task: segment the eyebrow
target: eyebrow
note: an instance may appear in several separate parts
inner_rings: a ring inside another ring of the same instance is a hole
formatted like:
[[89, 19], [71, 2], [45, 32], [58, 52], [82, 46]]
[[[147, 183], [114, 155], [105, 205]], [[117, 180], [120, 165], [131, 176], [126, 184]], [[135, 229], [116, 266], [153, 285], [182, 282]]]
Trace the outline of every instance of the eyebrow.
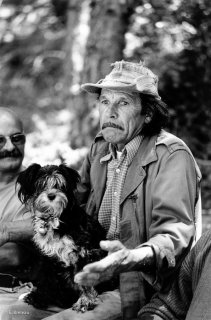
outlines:
[[99, 99], [106, 98], [108, 98], [104, 95], [100, 95], [99, 98]]

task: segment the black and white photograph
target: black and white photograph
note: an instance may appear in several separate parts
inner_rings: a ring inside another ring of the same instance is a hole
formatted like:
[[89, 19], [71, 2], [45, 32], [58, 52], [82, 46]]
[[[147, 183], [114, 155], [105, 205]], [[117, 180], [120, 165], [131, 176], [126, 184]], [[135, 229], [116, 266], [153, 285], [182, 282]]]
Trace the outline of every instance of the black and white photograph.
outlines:
[[0, 320], [211, 320], [211, 67], [211, 0], [0, 0]]

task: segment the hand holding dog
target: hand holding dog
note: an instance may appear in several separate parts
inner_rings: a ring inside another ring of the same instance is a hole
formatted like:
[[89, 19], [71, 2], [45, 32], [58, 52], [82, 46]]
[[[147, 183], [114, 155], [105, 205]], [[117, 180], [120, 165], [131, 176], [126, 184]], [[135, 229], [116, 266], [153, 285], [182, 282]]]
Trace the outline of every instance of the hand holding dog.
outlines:
[[93, 286], [105, 281], [109, 280], [115, 276], [123, 272], [133, 271], [137, 270], [141, 271], [142, 266], [146, 266], [146, 261], [153, 260], [153, 252], [152, 248], [148, 246], [135, 249], [127, 249], [118, 239], [113, 241], [101, 241], [100, 245], [102, 249], [108, 251], [108, 256], [101, 260], [87, 265], [83, 268], [82, 272], [78, 273], [75, 277], [75, 282], [81, 285], [88, 286]]

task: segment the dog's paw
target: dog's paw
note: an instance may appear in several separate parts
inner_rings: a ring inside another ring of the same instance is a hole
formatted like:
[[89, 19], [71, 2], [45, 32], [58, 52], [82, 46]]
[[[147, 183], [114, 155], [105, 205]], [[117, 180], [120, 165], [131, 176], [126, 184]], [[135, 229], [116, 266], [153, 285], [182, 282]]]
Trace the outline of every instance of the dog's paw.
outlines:
[[84, 313], [85, 312], [89, 310], [90, 310], [94, 309], [97, 304], [97, 300], [98, 300], [97, 298], [90, 300], [89, 300], [86, 298], [82, 297], [78, 299], [78, 300], [74, 305], [73, 303], [72, 309], [75, 311]]
[[92, 288], [89, 290], [84, 290], [82, 294], [79, 298], [76, 303], [73, 304], [72, 309], [78, 312], [82, 312], [83, 313], [89, 310], [91, 310], [95, 308], [95, 307], [98, 303], [97, 292]]

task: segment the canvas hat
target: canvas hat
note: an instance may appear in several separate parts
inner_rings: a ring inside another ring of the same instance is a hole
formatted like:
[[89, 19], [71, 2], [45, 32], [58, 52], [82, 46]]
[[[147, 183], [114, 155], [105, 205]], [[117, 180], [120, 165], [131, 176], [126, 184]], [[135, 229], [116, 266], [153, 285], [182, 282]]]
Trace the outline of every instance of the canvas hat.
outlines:
[[139, 92], [145, 94], [151, 95], [157, 98], [157, 99], [161, 99], [158, 93], [158, 78], [151, 70], [144, 66], [142, 62], [137, 63], [129, 62], [122, 60], [123, 61], [118, 61], [110, 65], [114, 68], [104, 79], [99, 80], [96, 84], [92, 83], [86, 83], [80, 86], [81, 88], [89, 93], [100, 94], [102, 88], [124, 91]]

